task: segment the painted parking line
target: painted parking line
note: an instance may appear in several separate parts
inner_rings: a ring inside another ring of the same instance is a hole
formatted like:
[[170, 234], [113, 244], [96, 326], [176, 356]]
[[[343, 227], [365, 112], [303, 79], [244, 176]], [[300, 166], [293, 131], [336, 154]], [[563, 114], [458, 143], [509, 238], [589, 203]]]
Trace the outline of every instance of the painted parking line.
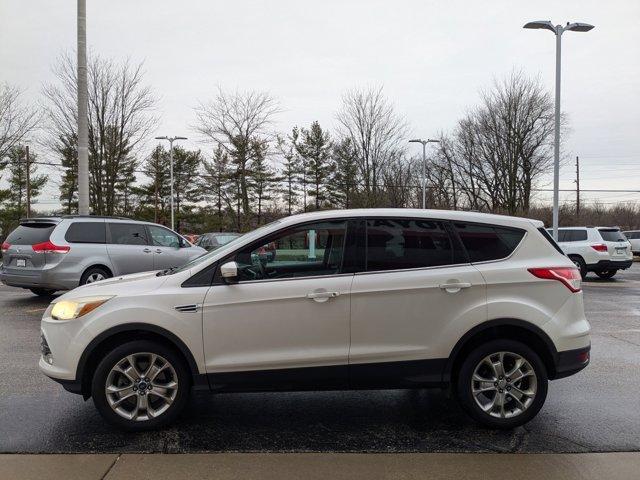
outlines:
[[29, 309], [25, 310], [26, 313], [32, 313], [43, 312], [49, 307], [43, 307], [45, 308]]

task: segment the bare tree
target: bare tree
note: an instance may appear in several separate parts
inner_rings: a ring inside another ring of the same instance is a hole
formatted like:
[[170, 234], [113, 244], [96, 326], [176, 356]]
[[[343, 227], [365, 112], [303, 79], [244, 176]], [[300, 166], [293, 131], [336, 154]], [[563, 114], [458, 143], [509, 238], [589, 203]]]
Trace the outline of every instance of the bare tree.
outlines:
[[[156, 127], [158, 119], [151, 114], [157, 101], [150, 88], [144, 84], [142, 64], [132, 65], [127, 61], [121, 63], [95, 56], [89, 60], [88, 71], [89, 170], [90, 174], [90, 200], [93, 213], [111, 215], [116, 211], [121, 188], [126, 190], [130, 187], [123, 175], [137, 164], [136, 154], [138, 148]], [[61, 56], [53, 68], [58, 83], [46, 85], [44, 91], [48, 121], [48, 143], [51, 149], [59, 155], [64, 162], [77, 161], [77, 105], [77, 81], [75, 61], [69, 54]], [[70, 159], [68, 155], [69, 150], [76, 151], [76, 158]], [[77, 188], [77, 182], [69, 182], [72, 187]], [[64, 165], [70, 170], [73, 165]]]
[[341, 109], [337, 115], [339, 136], [350, 139], [357, 153], [357, 158], [360, 179], [363, 185], [368, 204], [373, 204], [384, 167], [401, 158], [404, 151], [407, 132], [407, 125], [404, 119], [395, 112], [393, 106], [384, 96], [382, 87], [362, 90], [350, 90], [343, 96]]
[[7, 84], [0, 84], [0, 160], [4, 159], [14, 147], [17, 147], [19, 143], [25, 139], [25, 137], [37, 127], [41, 118], [40, 111], [24, 103], [21, 98], [22, 92], [16, 87], [11, 86]]
[[238, 184], [239, 203], [245, 216], [250, 215], [250, 165], [252, 160], [262, 154], [263, 150], [271, 140], [270, 128], [274, 117], [280, 110], [277, 101], [267, 93], [254, 91], [229, 93], [219, 88], [216, 97], [208, 102], [201, 102], [195, 110], [197, 120], [194, 129], [215, 144], [223, 147], [229, 155], [235, 168], [235, 174]]

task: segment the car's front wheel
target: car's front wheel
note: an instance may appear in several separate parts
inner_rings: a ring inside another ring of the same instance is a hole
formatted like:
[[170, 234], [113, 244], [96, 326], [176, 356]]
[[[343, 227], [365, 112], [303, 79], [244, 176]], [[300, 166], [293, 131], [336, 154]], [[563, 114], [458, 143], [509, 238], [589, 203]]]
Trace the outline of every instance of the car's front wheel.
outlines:
[[603, 279], [609, 279], [615, 276], [617, 272], [617, 270], [606, 270], [602, 271], [597, 271], [595, 272], [598, 276], [599, 277]]
[[93, 377], [91, 391], [94, 404], [102, 416], [111, 423], [121, 428], [132, 431], [146, 430], [163, 426], [173, 421], [186, 404], [190, 390], [190, 377], [186, 366], [181, 356], [172, 349], [162, 344], [147, 340], [128, 342], [115, 348], [98, 364]]
[[457, 394], [462, 406], [470, 416], [482, 424], [491, 428], [511, 429], [529, 421], [539, 412], [546, 398], [548, 382], [546, 368], [540, 358], [532, 349], [520, 342], [500, 339], [491, 341], [474, 349], [463, 362], [459, 371], [457, 382]]

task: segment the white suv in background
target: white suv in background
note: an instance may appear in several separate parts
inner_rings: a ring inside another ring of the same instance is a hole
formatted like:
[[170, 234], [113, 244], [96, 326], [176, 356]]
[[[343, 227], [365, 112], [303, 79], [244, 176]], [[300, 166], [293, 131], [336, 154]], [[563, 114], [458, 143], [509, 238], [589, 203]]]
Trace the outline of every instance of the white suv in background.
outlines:
[[223, 392], [450, 387], [466, 411], [478, 421], [493, 428], [512, 428], [533, 419], [545, 401], [548, 381], [576, 373], [589, 363], [591, 329], [584, 315], [580, 274], [570, 260], [557, 248], [539, 221], [471, 212], [392, 209], [365, 209], [315, 212], [285, 218], [250, 232], [178, 269], [108, 279], [80, 287], [55, 299], [43, 315], [40, 369], [70, 391], [90, 397], [104, 418], [123, 429], [140, 430], [161, 426], [174, 419], [185, 404], [192, 388]]
[[[564, 252], [575, 264], [579, 268], [582, 278], [585, 278], [588, 272], [593, 272], [600, 277], [605, 279], [612, 278], [618, 271], [630, 268], [633, 262], [633, 256], [630, 243], [618, 227], [567, 227], [558, 229], [558, 244]], [[548, 229], [549, 234], [552, 234], [552, 230]]]
[[640, 230], [634, 230], [632, 231], [627, 231], [623, 232], [625, 236], [631, 244], [632, 253], [635, 255], [640, 255]]

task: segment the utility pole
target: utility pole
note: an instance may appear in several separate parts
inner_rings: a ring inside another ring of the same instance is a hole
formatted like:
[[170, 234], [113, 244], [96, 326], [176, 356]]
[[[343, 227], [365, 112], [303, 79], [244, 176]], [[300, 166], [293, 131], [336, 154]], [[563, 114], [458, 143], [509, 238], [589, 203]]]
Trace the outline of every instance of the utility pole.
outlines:
[[170, 157], [170, 200], [171, 222], [171, 230], [175, 230], [174, 221], [174, 184], [173, 145], [174, 141], [179, 140], [187, 140], [187, 137], [176, 136], [172, 137], [164, 136], [155, 137], [156, 140], [165, 140], [169, 141], [170, 147], [169, 151]]
[[88, 117], [87, 112], [88, 104], [87, 81], [86, 25], [86, 0], [77, 0], [77, 80], [78, 136], [77, 143], [78, 165], [78, 214], [83, 215], [89, 215], [89, 178], [88, 155]]
[[29, 145], [26, 145], [25, 150], [26, 177], [26, 218], [30, 218], [30, 209], [31, 205], [30, 190], [30, 158]]
[[579, 156], [576, 156], [576, 181], [575, 179], [576, 185], [576, 217], [579, 217], [580, 213], [580, 179], [579, 160]]

